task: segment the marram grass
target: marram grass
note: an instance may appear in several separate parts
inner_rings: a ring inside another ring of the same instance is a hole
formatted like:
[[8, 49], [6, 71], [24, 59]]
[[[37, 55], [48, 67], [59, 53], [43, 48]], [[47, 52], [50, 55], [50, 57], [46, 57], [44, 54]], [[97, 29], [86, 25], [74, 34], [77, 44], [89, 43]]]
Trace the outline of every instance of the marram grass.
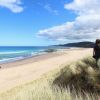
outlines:
[[88, 57], [84, 59], [75, 63], [69, 64], [71, 65], [66, 65], [65, 67], [60, 70], [59, 69], [52, 73], [52, 72], [47, 75], [44, 75], [43, 78], [40, 79], [24, 85], [19, 87], [13, 88], [15, 89], [10, 90], [5, 93], [0, 94], [0, 100], [100, 100], [100, 85], [99, 87], [100, 81], [100, 71], [96, 68], [96, 64], [94, 59], [90, 57]]

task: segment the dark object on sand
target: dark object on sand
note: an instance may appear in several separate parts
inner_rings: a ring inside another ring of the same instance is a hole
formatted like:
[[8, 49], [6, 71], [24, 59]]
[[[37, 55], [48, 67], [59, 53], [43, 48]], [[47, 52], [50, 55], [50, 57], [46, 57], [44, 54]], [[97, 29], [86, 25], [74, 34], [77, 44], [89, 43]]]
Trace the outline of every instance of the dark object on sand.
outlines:
[[97, 56], [93, 55], [93, 58], [96, 59], [96, 57]]
[[57, 51], [56, 49], [49, 49], [45, 50], [45, 52], [51, 53]]

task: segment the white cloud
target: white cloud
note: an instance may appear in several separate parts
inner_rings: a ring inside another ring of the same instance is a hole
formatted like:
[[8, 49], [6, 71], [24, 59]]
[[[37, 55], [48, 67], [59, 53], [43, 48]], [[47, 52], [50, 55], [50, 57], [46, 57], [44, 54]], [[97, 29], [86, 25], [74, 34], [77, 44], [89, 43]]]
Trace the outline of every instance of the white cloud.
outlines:
[[50, 12], [55, 14], [58, 15], [58, 11], [52, 8], [51, 5], [48, 4], [44, 6], [44, 10], [45, 9]]
[[0, 0], [0, 6], [3, 7], [7, 8], [13, 12], [15, 13], [19, 13], [23, 11], [23, 7], [19, 6], [21, 5], [21, 0]]
[[97, 38], [100, 38], [100, 0], [74, 0], [68, 4], [65, 4], [64, 6], [67, 10], [71, 10], [75, 12], [77, 15], [77, 16], [73, 22], [67, 22], [61, 25], [55, 26], [51, 28], [42, 30], [41, 29], [38, 33], [38, 35], [44, 37], [51, 39], [58, 40], [66, 39], [67, 40], [93, 40]]
[[65, 4], [64, 8], [65, 7], [67, 9], [72, 10], [79, 14], [79, 15], [88, 14], [94, 14], [99, 13], [100, 15], [100, 1], [98, 0], [72, 0], [74, 1], [68, 4]]

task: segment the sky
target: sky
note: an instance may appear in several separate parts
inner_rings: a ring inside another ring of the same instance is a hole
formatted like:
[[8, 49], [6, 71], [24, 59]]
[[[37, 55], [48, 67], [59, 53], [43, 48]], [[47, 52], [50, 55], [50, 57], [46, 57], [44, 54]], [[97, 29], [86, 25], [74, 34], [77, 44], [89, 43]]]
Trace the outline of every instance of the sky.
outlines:
[[95, 41], [96, 38], [100, 38], [100, 0], [0, 0], [0, 46], [42, 46], [60, 44], [72, 42], [85, 41]]

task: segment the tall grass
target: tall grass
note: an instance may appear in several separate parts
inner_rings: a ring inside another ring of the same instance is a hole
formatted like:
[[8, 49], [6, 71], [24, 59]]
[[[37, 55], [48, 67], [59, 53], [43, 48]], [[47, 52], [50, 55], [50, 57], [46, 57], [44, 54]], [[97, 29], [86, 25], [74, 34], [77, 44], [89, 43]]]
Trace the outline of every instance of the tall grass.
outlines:
[[60, 70], [56, 70], [56, 72], [50, 73], [42, 78], [38, 80], [32, 82], [28, 84], [18, 87], [15, 88], [5, 93], [0, 94], [0, 100], [100, 100], [100, 72], [96, 67], [96, 65], [95, 60], [90, 57], [89, 57], [77, 62], [66, 66], [59, 71]]

